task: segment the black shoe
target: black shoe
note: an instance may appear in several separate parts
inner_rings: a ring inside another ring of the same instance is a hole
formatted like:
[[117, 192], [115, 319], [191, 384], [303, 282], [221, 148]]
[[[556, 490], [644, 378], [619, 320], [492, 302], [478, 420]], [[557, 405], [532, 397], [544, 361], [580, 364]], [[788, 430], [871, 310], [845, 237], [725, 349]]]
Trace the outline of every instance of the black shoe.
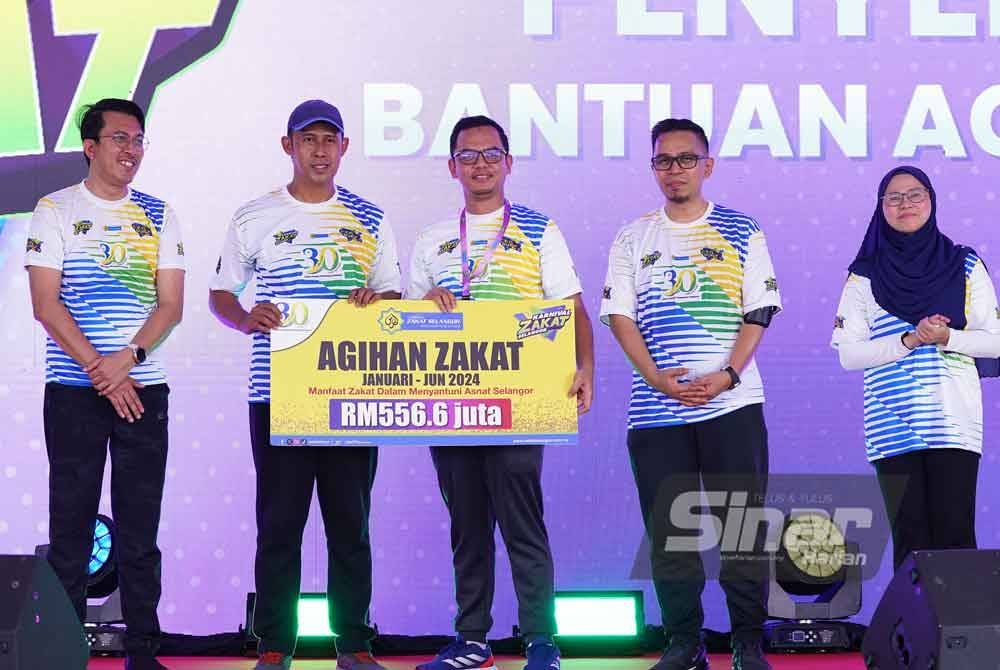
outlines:
[[772, 670], [771, 666], [766, 659], [760, 641], [748, 641], [734, 640], [733, 644], [732, 661], [732, 670]]
[[154, 656], [148, 655], [127, 655], [125, 663], [124, 670], [168, 670], [168, 668], [160, 663]]
[[659, 660], [650, 670], [709, 670], [709, 664], [704, 644], [699, 637], [683, 637], [673, 636], [666, 650]]

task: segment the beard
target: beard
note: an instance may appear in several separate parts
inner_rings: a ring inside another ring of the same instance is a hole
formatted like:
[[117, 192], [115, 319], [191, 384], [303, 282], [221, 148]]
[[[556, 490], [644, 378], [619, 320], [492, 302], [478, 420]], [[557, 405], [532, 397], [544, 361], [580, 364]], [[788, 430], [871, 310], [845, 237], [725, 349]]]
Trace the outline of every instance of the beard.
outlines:
[[667, 195], [667, 200], [672, 203], [677, 204], [683, 204], [688, 202], [692, 199], [690, 195]]

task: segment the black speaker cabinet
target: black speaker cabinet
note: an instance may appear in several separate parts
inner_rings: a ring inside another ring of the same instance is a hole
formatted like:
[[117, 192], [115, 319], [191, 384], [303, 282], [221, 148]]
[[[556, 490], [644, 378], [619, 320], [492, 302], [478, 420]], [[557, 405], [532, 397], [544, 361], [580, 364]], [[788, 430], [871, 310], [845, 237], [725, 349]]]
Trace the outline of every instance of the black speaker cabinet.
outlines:
[[903, 563], [889, 584], [875, 612], [863, 642], [862, 649], [868, 670], [983, 670], [1000, 667], [1000, 550], [942, 550], [938, 551], [914, 551]]
[[46, 560], [34, 556], [0, 555], [0, 670], [85, 670], [89, 654], [83, 628], [64, 589]]

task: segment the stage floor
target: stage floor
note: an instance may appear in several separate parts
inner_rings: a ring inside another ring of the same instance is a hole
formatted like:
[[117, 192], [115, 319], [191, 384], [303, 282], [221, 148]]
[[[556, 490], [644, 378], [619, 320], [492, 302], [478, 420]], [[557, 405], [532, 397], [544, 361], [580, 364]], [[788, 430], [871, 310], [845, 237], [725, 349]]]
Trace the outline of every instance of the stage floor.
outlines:
[[[775, 670], [864, 670], [865, 666], [860, 653], [845, 654], [773, 654], [768, 657]], [[562, 659], [562, 670], [647, 670], [656, 660], [656, 655], [643, 658], [576, 658]], [[180, 658], [162, 657], [161, 661], [171, 670], [252, 670], [254, 659], [234, 658]], [[406, 657], [380, 657], [380, 662], [391, 670], [413, 670], [416, 664], [428, 660], [423, 657], [410, 656]], [[296, 660], [291, 670], [333, 670], [336, 665], [334, 660]], [[122, 659], [92, 659], [87, 670], [120, 670], [123, 666]], [[503, 670], [522, 670], [525, 659], [516, 657], [498, 657], [498, 669]], [[714, 654], [709, 657], [713, 670], [727, 670], [731, 667], [729, 655]]]

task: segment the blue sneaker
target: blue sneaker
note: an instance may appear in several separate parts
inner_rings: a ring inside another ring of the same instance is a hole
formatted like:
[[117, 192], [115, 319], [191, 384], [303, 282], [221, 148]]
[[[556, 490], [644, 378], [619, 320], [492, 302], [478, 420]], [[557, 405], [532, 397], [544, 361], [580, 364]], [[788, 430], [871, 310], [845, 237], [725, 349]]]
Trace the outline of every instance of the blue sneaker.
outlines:
[[559, 670], [560, 666], [560, 651], [554, 643], [548, 642], [536, 642], [529, 645], [526, 652], [527, 660], [524, 670]]
[[435, 658], [426, 663], [416, 666], [416, 670], [498, 670], [491, 650], [488, 644], [462, 640], [461, 637], [457, 639], [440, 651]]

